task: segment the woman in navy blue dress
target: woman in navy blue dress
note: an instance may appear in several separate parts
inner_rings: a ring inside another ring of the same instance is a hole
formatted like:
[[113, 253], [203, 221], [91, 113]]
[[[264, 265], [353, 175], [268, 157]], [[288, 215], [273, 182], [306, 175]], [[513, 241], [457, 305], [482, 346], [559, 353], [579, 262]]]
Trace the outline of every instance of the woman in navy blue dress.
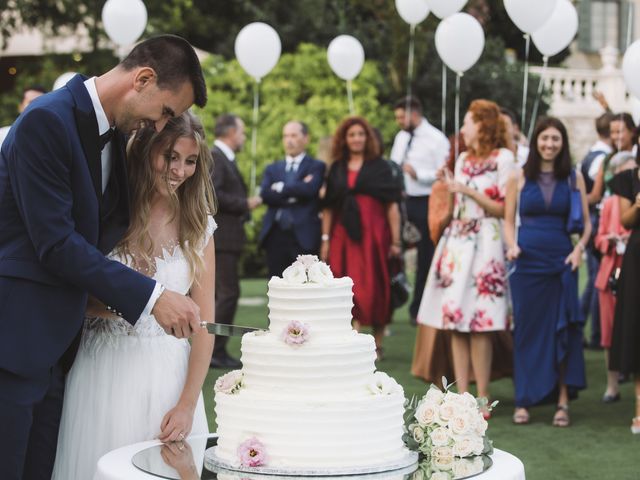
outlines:
[[[505, 209], [505, 241], [507, 245], [507, 258], [515, 262], [515, 269], [510, 278], [514, 315], [514, 357], [515, 409], [513, 420], [516, 424], [529, 423], [529, 407], [552, 400], [557, 401], [557, 409], [553, 418], [553, 426], [569, 427], [569, 391], [573, 392], [586, 387], [582, 340], [582, 321], [579, 313], [577, 273], [585, 246], [591, 232], [584, 182], [580, 172], [573, 173], [566, 128], [557, 118], [547, 117], [537, 123], [532, 140], [530, 154], [522, 172], [513, 175], [508, 181]], [[566, 227], [570, 206], [570, 193], [572, 180], [581, 193], [584, 229], [578, 242], [574, 245]]]

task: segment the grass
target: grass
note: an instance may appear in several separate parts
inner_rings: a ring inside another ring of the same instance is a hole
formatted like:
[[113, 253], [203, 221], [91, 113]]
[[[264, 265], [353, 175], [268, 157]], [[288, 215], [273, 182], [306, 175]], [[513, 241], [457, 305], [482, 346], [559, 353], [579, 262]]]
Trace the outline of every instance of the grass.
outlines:
[[[492, 397], [500, 401], [489, 423], [489, 434], [496, 447], [509, 452], [520, 458], [524, 462], [527, 480], [582, 479], [603, 479], [640, 480], [640, 435], [633, 436], [628, 429], [633, 415], [633, 386], [631, 381], [621, 386], [622, 401], [605, 406], [600, 400], [605, 388], [605, 372], [603, 352], [585, 350], [588, 381], [588, 389], [580, 393], [580, 398], [571, 404], [572, 427], [565, 429], [554, 428], [550, 424], [555, 409], [552, 405], [536, 407], [531, 410], [532, 423], [525, 426], [515, 426], [510, 422], [514, 406], [512, 381], [508, 378], [491, 383]], [[413, 377], [410, 372], [415, 336], [415, 329], [410, 325], [406, 308], [396, 312], [390, 336], [385, 339], [385, 358], [377, 367], [392, 376], [403, 385], [407, 397], [422, 395], [427, 387], [427, 383]], [[267, 303], [255, 306], [240, 305], [235, 321], [239, 325], [267, 327]], [[215, 432], [215, 415], [213, 409], [213, 384], [222, 371], [210, 370], [204, 388], [205, 402], [211, 430]], [[266, 297], [266, 280], [243, 280], [242, 285], [242, 297]], [[229, 341], [229, 350], [234, 356], [239, 356], [240, 339], [235, 337]]]

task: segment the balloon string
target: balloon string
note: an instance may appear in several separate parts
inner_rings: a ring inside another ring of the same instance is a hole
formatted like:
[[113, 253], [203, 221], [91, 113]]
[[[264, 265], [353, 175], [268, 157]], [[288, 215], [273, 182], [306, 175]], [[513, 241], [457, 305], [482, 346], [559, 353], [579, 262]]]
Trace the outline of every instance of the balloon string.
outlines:
[[415, 25], [410, 25], [410, 38], [408, 60], [407, 83], [407, 95], [405, 109], [405, 125], [410, 126], [411, 104], [410, 100], [412, 93], [412, 86], [414, 63], [415, 32]]
[[544, 84], [544, 78], [548, 65], [548, 56], [545, 55], [543, 58], [543, 67], [541, 72], [536, 96], [533, 108], [527, 137], [530, 143], [532, 136], [537, 115], [541, 98], [543, 88]]
[[447, 71], [446, 66], [443, 61], [442, 66], [442, 101], [441, 124], [441, 129], [444, 134], [446, 131], [446, 107], [447, 85]]
[[351, 80], [347, 80], [346, 84], [347, 88], [349, 111], [352, 116], [355, 112], [354, 107], [352, 89], [352, 85]]
[[254, 195], [256, 190], [256, 167], [257, 145], [258, 124], [259, 106], [259, 84], [260, 80], [256, 80], [254, 87], [254, 98], [253, 107], [252, 128], [251, 151], [251, 166], [250, 177], [251, 195]]
[[525, 40], [525, 54], [524, 73], [524, 77], [523, 94], [522, 101], [521, 124], [521, 131], [525, 131], [526, 108], [526, 104], [528, 88], [528, 75], [529, 67], [528, 63], [530, 44], [530, 36], [527, 32], [524, 36]]
[[455, 152], [454, 161], [457, 161], [458, 156], [460, 147], [459, 144], [460, 116], [460, 111], [459, 113], [460, 105], [460, 82], [462, 75], [461, 73], [457, 73], [456, 79], [455, 102]]

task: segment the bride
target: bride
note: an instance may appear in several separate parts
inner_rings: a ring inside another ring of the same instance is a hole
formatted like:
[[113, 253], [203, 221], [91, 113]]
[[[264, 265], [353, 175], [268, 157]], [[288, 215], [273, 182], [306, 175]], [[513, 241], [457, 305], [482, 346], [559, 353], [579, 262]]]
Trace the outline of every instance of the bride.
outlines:
[[[90, 302], [78, 356], [68, 376], [53, 477], [59, 480], [92, 478], [99, 458], [109, 451], [125, 445], [155, 438], [167, 442], [183, 439], [191, 433], [209, 433], [201, 391], [213, 349], [213, 337], [203, 328], [192, 336], [192, 343], [166, 334], [152, 316], [141, 317], [133, 327], [95, 302]], [[131, 187], [131, 222], [124, 238], [109, 256], [155, 279], [167, 288], [190, 296], [199, 306], [202, 319], [213, 321], [215, 256], [213, 239], [215, 202], [209, 176], [210, 155], [200, 121], [188, 112], [170, 120], [160, 133], [152, 126], [141, 128], [130, 141], [127, 166]]]

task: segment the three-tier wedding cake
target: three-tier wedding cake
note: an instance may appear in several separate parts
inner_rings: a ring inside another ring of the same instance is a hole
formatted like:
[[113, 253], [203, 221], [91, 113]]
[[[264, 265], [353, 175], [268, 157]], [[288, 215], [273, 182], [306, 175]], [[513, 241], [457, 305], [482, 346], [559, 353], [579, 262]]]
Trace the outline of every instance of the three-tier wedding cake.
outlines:
[[212, 453], [218, 463], [232, 468], [319, 473], [326, 472], [379, 471], [386, 466], [400, 467], [412, 458], [402, 441], [405, 396], [400, 385], [384, 373], [375, 371], [375, 346], [373, 336], [356, 333], [351, 327], [352, 293], [353, 281], [349, 278], [334, 278], [328, 266], [313, 256], [300, 256], [283, 274], [283, 278], [272, 277], [268, 285], [270, 331], [244, 334], [241, 347], [243, 368], [219, 378], [214, 389], [219, 439]]

